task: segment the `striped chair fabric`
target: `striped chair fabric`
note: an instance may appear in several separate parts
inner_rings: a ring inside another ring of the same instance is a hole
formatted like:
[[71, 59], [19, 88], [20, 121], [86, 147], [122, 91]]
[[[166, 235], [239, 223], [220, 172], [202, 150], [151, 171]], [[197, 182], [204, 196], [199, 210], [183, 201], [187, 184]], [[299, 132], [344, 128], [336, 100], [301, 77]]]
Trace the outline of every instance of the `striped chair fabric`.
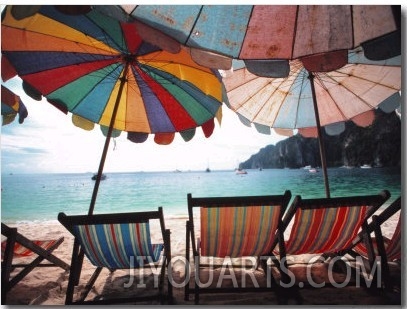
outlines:
[[[13, 253], [15, 257], [28, 257], [33, 255], [37, 255], [32, 250], [27, 248], [21, 244], [17, 242], [16, 242], [14, 246]], [[56, 239], [52, 240], [34, 240], [31, 242], [45, 250], [49, 250], [58, 240], [59, 239]], [[8, 241], [3, 241], [1, 244], [1, 249], [2, 257], [4, 253], [6, 248], [7, 242]]]
[[[401, 217], [399, 217], [398, 223], [394, 232], [390, 239], [384, 236], [383, 237], [385, 247], [388, 260], [392, 261], [401, 259]], [[364, 242], [359, 242], [353, 249], [356, 253], [366, 258], [368, 257], [368, 251], [366, 246]], [[375, 256], [378, 256], [378, 252], [375, 238], [372, 238], [374, 251]]]
[[398, 221], [398, 224], [394, 233], [392, 237], [387, 246], [386, 251], [388, 258], [389, 261], [398, 260], [402, 259], [401, 258], [401, 215]]
[[289, 239], [286, 243], [286, 253], [294, 255], [298, 254], [315, 253], [326, 253], [339, 251], [351, 245], [352, 241], [356, 236], [364, 221], [368, 206], [362, 206], [360, 207], [345, 207], [331, 208], [309, 209], [297, 209], [293, 225]]
[[268, 207], [264, 206], [236, 207], [227, 207], [207, 208], [203, 205], [200, 209], [201, 219], [201, 256], [227, 257], [257, 256], [266, 255], [271, 252], [274, 239], [273, 234], [277, 229], [281, 206]]
[[151, 244], [150, 231], [149, 223], [131, 223], [129, 224], [106, 224], [84, 225], [74, 225], [74, 232], [86, 255], [94, 266], [107, 267], [111, 269], [126, 269], [132, 267], [136, 268], [150, 262], [157, 262], [160, 257], [164, 244]]

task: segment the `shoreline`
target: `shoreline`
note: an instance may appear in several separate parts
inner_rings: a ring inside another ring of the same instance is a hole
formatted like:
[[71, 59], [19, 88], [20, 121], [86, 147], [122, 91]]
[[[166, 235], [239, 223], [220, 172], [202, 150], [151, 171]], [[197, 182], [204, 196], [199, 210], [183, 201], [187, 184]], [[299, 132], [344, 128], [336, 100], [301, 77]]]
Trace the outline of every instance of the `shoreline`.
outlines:
[[[50, 218], [39, 220], [40, 219], [28, 220], [24, 220], [4, 219], [2, 212], [1, 218], [3, 223], [10, 225], [37, 225], [60, 224], [57, 218], [58, 214], [55, 214], [55, 218], [49, 219]], [[165, 221], [170, 220], [181, 220], [188, 221], [188, 215], [187, 211], [181, 214], [167, 214], [163, 207]], [[383, 210], [394, 201], [396, 197], [392, 197], [388, 200], [379, 208], [377, 213], [379, 213]], [[68, 215], [75, 215], [68, 212], [64, 212]], [[133, 212], [131, 211], [122, 211], [117, 213], [126, 212]], [[293, 196], [289, 204], [290, 206], [293, 200]], [[85, 214], [85, 210], [84, 212], [80, 214]], [[104, 211], [100, 213], [105, 213]], [[138, 210], [133, 210], [136, 211]]]
[[[69, 273], [57, 267], [47, 268], [42, 267], [34, 270], [8, 293], [7, 304], [35, 304], [60, 305], [64, 304]], [[50, 239], [64, 236], [64, 242], [54, 251], [55, 255], [70, 264], [73, 237], [57, 220], [45, 223], [30, 223], [10, 224], [11, 227], [17, 227], [20, 233], [30, 239]], [[361, 288], [352, 291], [354, 298], [349, 300], [349, 296], [341, 296], [342, 290], [351, 289], [351, 286], [344, 289], [333, 289], [332, 292], [326, 293], [329, 288], [309, 290], [305, 289], [301, 290], [301, 295], [306, 296], [310, 293], [314, 295], [309, 298], [310, 304], [342, 304], [351, 302], [347, 304], [383, 304], [383, 299], [374, 297]], [[105, 269], [96, 282], [96, 287], [91, 291], [89, 298], [97, 297], [101, 292], [113, 295], [123, 293], [123, 281], [129, 271], [117, 271], [111, 274]], [[236, 300], [242, 295], [240, 293], [220, 298], [210, 295], [201, 297], [203, 303], [219, 305], [226, 304], [277, 304], [274, 296], [260, 298], [258, 293], [243, 293], [241, 302]], [[185, 243], [186, 239], [185, 228], [186, 219], [178, 219], [167, 217], [165, 221], [166, 228], [171, 230], [171, 254], [173, 258], [178, 256], [185, 257]], [[290, 260], [290, 268], [295, 272], [295, 276], [303, 277], [306, 269], [304, 263], [311, 260], [314, 255], [302, 255]], [[193, 305], [193, 295], [190, 301], [184, 301], [184, 288], [174, 288], [175, 304]], [[326, 280], [329, 276], [329, 269], [321, 266], [316, 267], [312, 266], [312, 278], [326, 278], [320, 280]], [[184, 265], [175, 265], [172, 269], [173, 278], [178, 282], [182, 281], [185, 273]], [[383, 224], [383, 233], [386, 237], [391, 235], [397, 223], [397, 217]], [[153, 242], [160, 241], [159, 225], [152, 221], [151, 232]], [[95, 268], [88, 262], [83, 265], [82, 278], [89, 277]], [[109, 281], [116, 282], [111, 288], [106, 282], [106, 275]], [[261, 280], [256, 273], [255, 278]], [[334, 274], [338, 279], [340, 275]], [[285, 235], [286, 240], [289, 235]], [[196, 232], [198, 234], [199, 226]]]

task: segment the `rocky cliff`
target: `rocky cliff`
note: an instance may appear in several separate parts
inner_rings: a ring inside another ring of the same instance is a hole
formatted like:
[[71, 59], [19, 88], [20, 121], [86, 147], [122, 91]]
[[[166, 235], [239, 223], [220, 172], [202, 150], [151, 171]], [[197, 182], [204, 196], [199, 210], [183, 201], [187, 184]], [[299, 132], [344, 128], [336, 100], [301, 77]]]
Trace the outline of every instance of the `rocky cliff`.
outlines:
[[[346, 128], [344, 132], [337, 136], [329, 136], [324, 133], [323, 135], [326, 151], [327, 167], [352, 166], [360, 166], [364, 164], [369, 164], [372, 166], [401, 166], [401, 121], [395, 112], [388, 114], [377, 110], [374, 123], [365, 129], [357, 126], [351, 122], [346, 123]], [[279, 142], [275, 145], [269, 145], [261, 149], [258, 153], [253, 155], [246, 161], [240, 164], [240, 167], [245, 169], [256, 168], [300, 168], [304, 166], [310, 165], [314, 167], [321, 165], [318, 141], [316, 138], [305, 138], [298, 134]]]

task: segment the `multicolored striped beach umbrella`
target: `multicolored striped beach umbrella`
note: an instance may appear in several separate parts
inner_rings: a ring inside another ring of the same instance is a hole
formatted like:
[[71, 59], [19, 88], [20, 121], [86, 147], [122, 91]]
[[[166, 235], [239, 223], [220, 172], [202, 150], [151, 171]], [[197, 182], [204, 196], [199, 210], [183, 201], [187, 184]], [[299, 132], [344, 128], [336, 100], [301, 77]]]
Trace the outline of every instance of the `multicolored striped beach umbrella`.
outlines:
[[95, 123], [100, 125], [106, 136], [106, 141], [102, 156], [90, 209], [92, 214], [110, 138], [116, 136], [122, 131], [127, 131], [129, 140], [136, 142], [144, 142], [150, 134], [155, 134], [154, 140], [159, 144], [171, 144], [177, 131], [187, 142], [194, 136], [196, 127], [201, 126], [206, 137], [213, 133], [215, 116], [221, 116], [222, 91], [221, 79], [213, 70], [196, 64], [187, 52], [178, 44], [172, 52], [164, 51], [142, 39], [143, 29], [132, 23], [126, 23], [102, 14], [88, 6], [6, 6], [2, 18], [2, 77], [5, 81], [17, 75], [23, 80], [23, 89], [32, 97], [40, 100], [43, 96], [52, 104], [64, 112], [72, 112], [74, 124], [85, 129], [92, 129]]
[[26, 92], [34, 97], [45, 96], [49, 102], [65, 112], [72, 112], [74, 124], [85, 129], [92, 129], [95, 123], [105, 127], [109, 127], [117, 109], [113, 126], [114, 130], [131, 132], [127, 135], [131, 141], [140, 142], [146, 141], [148, 134], [155, 134], [155, 141], [160, 144], [167, 144], [172, 141], [175, 132], [180, 132], [185, 140], [192, 139], [196, 127], [202, 126], [205, 135], [210, 136], [214, 126], [213, 118], [220, 110], [222, 99], [222, 88], [219, 79], [212, 70], [196, 64], [185, 50], [180, 48], [175, 54], [160, 49], [144, 41], [139, 34], [139, 30], [134, 23], [123, 23], [90, 9], [87, 13], [77, 14], [76, 11], [87, 10], [87, 6], [58, 7], [54, 6], [8, 6], [5, 10], [2, 22], [2, 77], [4, 81], [17, 74], [23, 79]]
[[20, 124], [24, 122], [24, 120], [28, 115], [27, 109], [21, 100], [20, 97], [10, 90], [2, 85], [1, 88], [1, 105], [2, 125], [7, 125], [14, 121], [15, 117], [19, 115], [18, 119]]

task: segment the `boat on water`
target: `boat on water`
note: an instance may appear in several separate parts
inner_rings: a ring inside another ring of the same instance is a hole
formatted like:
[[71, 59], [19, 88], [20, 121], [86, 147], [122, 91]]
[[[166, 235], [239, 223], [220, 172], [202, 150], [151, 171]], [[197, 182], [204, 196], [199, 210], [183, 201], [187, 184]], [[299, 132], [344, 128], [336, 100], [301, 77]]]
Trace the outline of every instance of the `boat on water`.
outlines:
[[318, 169], [314, 168], [310, 168], [307, 170], [311, 173], [317, 173], [318, 171]]
[[363, 169], [371, 168], [371, 165], [367, 164], [363, 164], [363, 165], [359, 167], [361, 168], [365, 168]]
[[237, 175], [247, 174], [247, 171], [243, 169], [239, 168], [238, 167], [235, 171]]
[[[108, 177], [104, 174], [101, 175], [101, 180], [104, 180]], [[98, 179], [97, 178], [97, 173], [93, 175], [91, 179], [94, 180]]]
[[355, 167], [353, 166], [344, 165], [339, 168], [352, 169]]

